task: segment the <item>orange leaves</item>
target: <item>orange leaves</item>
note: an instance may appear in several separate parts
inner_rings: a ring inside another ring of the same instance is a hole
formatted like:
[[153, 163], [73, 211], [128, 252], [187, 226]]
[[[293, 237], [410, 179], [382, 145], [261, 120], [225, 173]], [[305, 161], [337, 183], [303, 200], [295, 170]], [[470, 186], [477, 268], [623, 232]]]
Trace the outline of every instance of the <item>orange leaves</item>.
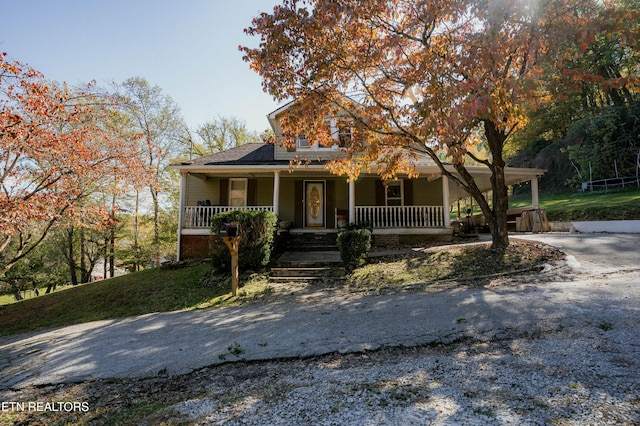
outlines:
[[[65, 217], [80, 221], [96, 215], [95, 210], [89, 207], [84, 201], [90, 194], [105, 189], [107, 179], [121, 180], [137, 179], [137, 166], [129, 160], [137, 156], [131, 151], [131, 144], [123, 143], [110, 132], [105, 124], [107, 110], [110, 100], [87, 91], [71, 89], [44, 80], [40, 73], [16, 63], [8, 63], [0, 56], [0, 183], [0, 231], [6, 235], [18, 232], [28, 227], [49, 225]], [[114, 175], [114, 170], [118, 170], [118, 175]]]
[[[360, 158], [349, 157], [352, 166], [332, 165], [337, 172], [355, 176], [357, 170], [375, 169], [382, 164], [385, 172], [402, 166], [386, 148], [395, 148], [412, 140], [430, 148], [436, 146], [447, 147], [448, 158], [459, 164], [466, 155], [470, 137], [487, 121], [497, 130], [495, 147], [500, 151], [506, 137], [526, 124], [526, 114], [582, 82], [614, 87], [638, 85], [631, 77], [602, 78], [580, 67], [567, 68], [605, 34], [614, 34], [626, 45], [639, 38], [638, 26], [626, 28], [625, 23], [638, 17], [638, 10], [615, 9], [616, 2], [599, 3], [591, 0], [566, 0], [550, 2], [510, 1], [461, 2], [450, 0], [380, 2], [373, 0], [344, 1], [309, 0], [301, 3], [286, 1], [271, 14], [262, 14], [254, 20], [247, 33], [260, 38], [260, 47], [253, 49], [243, 48], [250, 66], [261, 74], [266, 90], [279, 99], [303, 99], [304, 109], [287, 127], [290, 135], [303, 131], [319, 140], [326, 140], [321, 120], [336, 115], [330, 104], [338, 99], [357, 98], [358, 106], [353, 110], [369, 127], [368, 140], [359, 147]], [[383, 163], [377, 163], [379, 156], [392, 155]]]

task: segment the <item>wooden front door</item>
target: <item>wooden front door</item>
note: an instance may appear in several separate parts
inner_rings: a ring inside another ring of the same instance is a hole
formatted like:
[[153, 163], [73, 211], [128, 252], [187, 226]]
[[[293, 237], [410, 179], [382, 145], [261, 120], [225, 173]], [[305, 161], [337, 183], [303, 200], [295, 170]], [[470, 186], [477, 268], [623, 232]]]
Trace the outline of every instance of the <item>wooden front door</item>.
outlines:
[[305, 181], [304, 188], [304, 209], [305, 227], [324, 228], [326, 225], [325, 221], [326, 217], [325, 192], [325, 181]]

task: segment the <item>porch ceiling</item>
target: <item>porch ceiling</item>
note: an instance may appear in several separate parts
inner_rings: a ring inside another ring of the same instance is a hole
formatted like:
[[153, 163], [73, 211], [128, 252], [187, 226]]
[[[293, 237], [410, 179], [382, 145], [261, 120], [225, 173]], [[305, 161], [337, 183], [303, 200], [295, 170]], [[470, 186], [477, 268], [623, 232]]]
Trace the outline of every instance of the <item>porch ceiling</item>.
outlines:
[[[543, 169], [513, 168], [505, 168], [505, 180], [507, 185], [513, 185], [529, 181], [542, 175], [547, 171]], [[487, 167], [469, 167], [469, 170], [479, 188], [483, 192], [491, 191], [492, 187], [490, 178], [491, 176], [491, 172]], [[458, 200], [470, 196], [464, 190], [453, 183], [450, 184], [450, 202], [452, 203]], [[452, 166], [450, 171], [454, 172]], [[455, 175], [459, 176], [456, 172]]]

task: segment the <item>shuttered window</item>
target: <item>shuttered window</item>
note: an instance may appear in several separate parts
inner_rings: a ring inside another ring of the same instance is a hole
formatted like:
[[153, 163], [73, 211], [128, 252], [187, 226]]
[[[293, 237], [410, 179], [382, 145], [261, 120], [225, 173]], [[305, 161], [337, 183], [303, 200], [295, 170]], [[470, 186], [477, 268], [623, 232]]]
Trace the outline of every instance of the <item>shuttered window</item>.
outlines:
[[247, 206], [247, 179], [229, 179], [229, 206]]

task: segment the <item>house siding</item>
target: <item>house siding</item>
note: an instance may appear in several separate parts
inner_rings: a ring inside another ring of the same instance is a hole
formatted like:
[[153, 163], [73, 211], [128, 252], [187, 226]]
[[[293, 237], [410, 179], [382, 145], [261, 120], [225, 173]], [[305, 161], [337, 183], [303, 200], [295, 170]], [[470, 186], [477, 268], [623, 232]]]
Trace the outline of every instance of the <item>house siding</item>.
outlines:
[[269, 206], [273, 204], [273, 178], [257, 178], [256, 181], [257, 194], [256, 195], [256, 206]]
[[379, 181], [379, 178], [362, 178], [356, 181], [355, 188], [355, 204], [358, 206], [371, 206], [376, 205], [376, 188], [375, 190], [376, 181]]
[[413, 180], [413, 205], [443, 205], [442, 180], [438, 179], [430, 182], [425, 178], [420, 178]]
[[[228, 205], [228, 191], [227, 187], [229, 183], [229, 178], [221, 178], [209, 177], [205, 180], [188, 174], [186, 186], [186, 205], [191, 206], [196, 206], [198, 201], [209, 200], [212, 205]], [[268, 178], [249, 179], [248, 194], [247, 200], [248, 205], [269, 206], [273, 204], [273, 178]]]
[[[319, 157], [326, 159], [332, 159], [345, 155], [339, 148], [319, 147], [301, 148], [297, 147], [293, 150], [289, 150], [279, 143], [275, 144], [274, 156], [276, 160], [293, 160], [297, 157], [315, 159]], [[278, 115], [272, 123], [273, 130], [277, 140], [282, 137], [283, 133], [282, 129], [280, 126], [280, 119], [286, 112]], [[312, 140], [308, 141], [313, 144]], [[336, 145], [338, 142], [336, 139]]]
[[282, 221], [295, 222], [295, 206], [292, 201], [295, 197], [295, 179], [285, 178], [281, 178], [280, 183], [280, 191], [279, 214], [279, 219]]
[[219, 189], [220, 185], [218, 178], [207, 178], [206, 180], [190, 175], [186, 175], [186, 205], [193, 206], [197, 205], [197, 201], [210, 200], [213, 205], [220, 205], [220, 193]]
[[[405, 205], [414, 205], [416, 206], [429, 205], [433, 206], [442, 205], [442, 182], [440, 179], [430, 182], [425, 178], [416, 178], [418, 179], [405, 180], [404, 191], [404, 197]], [[385, 198], [384, 191], [381, 180], [377, 177], [367, 177], [359, 179], [356, 183], [356, 206], [366, 206], [385, 205]], [[348, 203], [348, 198], [345, 198], [345, 204]]]

